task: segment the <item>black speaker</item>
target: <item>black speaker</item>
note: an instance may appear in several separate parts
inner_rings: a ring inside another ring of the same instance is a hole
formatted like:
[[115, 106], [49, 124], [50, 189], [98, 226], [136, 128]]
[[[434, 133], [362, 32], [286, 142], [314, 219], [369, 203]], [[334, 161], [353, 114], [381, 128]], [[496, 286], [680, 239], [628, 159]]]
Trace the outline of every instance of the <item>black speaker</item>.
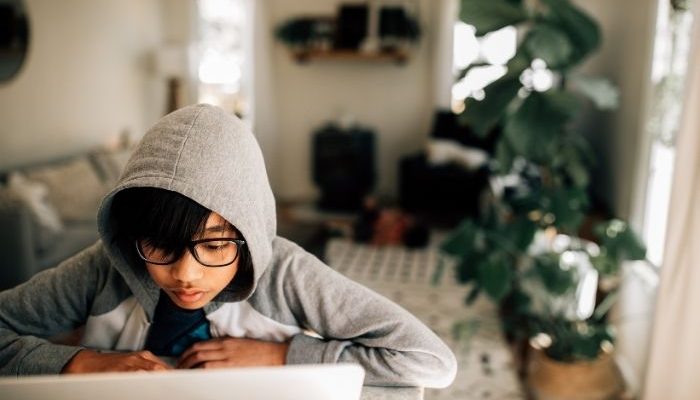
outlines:
[[372, 191], [376, 178], [374, 155], [375, 141], [375, 135], [371, 130], [356, 128], [349, 131], [344, 131], [333, 125], [328, 125], [316, 132], [313, 137], [313, 179], [322, 191], [318, 206], [323, 209], [352, 211], [360, 209], [364, 197]]
[[340, 6], [337, 22], [335, 48], [342, 49], [358, 49], [361, 43], [367, 34], [368, 14], [368, 9], [367, 5], [347, 4]]

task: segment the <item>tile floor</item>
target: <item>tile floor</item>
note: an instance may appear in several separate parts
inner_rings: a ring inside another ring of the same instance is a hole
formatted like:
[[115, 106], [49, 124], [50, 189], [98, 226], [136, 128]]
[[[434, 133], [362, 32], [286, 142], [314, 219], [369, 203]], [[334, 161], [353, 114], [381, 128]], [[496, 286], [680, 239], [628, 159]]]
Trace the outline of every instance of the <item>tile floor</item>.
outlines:
[[439, 263], [437, 245], [440, 235], [433, 235], [430, 246], [424, 249], [414, 250], [401, 247], [378, 247], [354, 243], [347, 239], [331, 239], [326, 246], [324, 259], [332, 268], [386, 296], [410, 311], [435, 331], [454, 350], [460, 367], [455, 381], [449, 388], [440, 390], [430, 389], [425, 390], [425, 399], [458, 399], [462, 400], [491, 399], [526, 399], [525, 394], [516, 374], [511, 353], [507, 347], [498, 322], [494, 305], [483, 299], [478, 300], [471, 306], [467, 307], [464, 302], [468, 287], [455, 284], [452, 273], [446, 270], [438, 280], [434, 279]]

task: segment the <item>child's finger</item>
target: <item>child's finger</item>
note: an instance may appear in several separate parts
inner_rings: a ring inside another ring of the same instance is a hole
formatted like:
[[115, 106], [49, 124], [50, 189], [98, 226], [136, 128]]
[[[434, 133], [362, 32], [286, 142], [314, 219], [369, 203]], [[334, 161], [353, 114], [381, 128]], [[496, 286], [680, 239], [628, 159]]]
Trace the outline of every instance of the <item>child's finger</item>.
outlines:
[[183, 369], [187, 369], [195, 367], [199, 364], [209, 361], [222, 361], [226, 359], [231, 355], [221, 350], [198, 350], [181, 359], [176, 368]]
[[139, 356], [144, 359], [150, 362], [165, 368], [166, 369], [172, 369], [172, 367], [166, 363], [166, 362], [155, 355], [149, 351], [141, 351], [143, 352], [139, 352]]
[[182, 353], [179, 358], [179, 362], [190, 356], [192, 354], [198, 351], [202, 351], [221, 350], [223, 349], [221, 342], [217, 340], [210, 340], [208, 341], [204, 341], [193, 344]]
[[229, 361], [210, 361], [202, 363], [201, 363], [196, 366], [196, 368], [209, 369], [224, 368], [229, 367], [233, 365], [233, 363]]

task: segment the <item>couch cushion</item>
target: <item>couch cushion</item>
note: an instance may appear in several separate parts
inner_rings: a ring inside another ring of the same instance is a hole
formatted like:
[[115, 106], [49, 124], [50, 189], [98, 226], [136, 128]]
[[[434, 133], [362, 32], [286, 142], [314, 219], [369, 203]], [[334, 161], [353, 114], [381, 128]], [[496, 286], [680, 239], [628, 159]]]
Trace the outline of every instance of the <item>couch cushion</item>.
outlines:
[[82, 222], [95, 220], [97, 211], [102, 198], [107, 192], [109, 188], [102, 182], [93, 168], [87, 157], [78, 157], [68, 161], [30, 169], [26, 171], [27, 177], [32, 180], [44, 183], [48, 188], [48, 198], [64, 222]]
[[93, 152], [89, 155], [90, 159], [95, 166], [97, 172], [105, 184], [111, 187], [116, 183], [133, 151], [133, 148], [125, 148], [127, 149], [111, 150], [102, 150]]
[[53, 245], [38, 255], [38, 266], [39, 270], [34, 273], [53, 267], [87, 247], [93, 244], [98, 238], [97, 226], [95, 222], [84, 223], [78, 223], [67, 225], [61, 233], [54, 241]]
[[29, 211], [31, 218], [32, 231], [35, 232], [33, 245], [35, 251], [42, 251], [48, 248], [53, 242], [55, 238], [64, 228], [63, 223], [57, 211], [47, 199], [48, 188], [42, 183], [29, 180], [18, 172], [14, 172], [9, 175], [7, 187], [0, 190], [0, 206], [7, 210], [16, 209], [19, 207], [26, 207]]

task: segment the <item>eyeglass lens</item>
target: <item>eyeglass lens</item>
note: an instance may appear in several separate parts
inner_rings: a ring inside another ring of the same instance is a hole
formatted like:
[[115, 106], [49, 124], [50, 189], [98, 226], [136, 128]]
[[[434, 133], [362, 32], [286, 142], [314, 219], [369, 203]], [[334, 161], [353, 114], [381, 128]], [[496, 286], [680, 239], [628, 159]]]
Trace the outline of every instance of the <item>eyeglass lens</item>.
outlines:
[[[227, 240], [212, 240], [198, 243], [193, 248], [194, 252], [194, 256], [201, 264], [209, 266], [220, 266], [230, 264], [236, 259], [238, 251], [238, 246], [235, 241]], [[168, 264], [177, 261], [178, 254], [170, 253], [146, 241], [138, 241], [139, 249], [146, 261], [158, 264]]]

